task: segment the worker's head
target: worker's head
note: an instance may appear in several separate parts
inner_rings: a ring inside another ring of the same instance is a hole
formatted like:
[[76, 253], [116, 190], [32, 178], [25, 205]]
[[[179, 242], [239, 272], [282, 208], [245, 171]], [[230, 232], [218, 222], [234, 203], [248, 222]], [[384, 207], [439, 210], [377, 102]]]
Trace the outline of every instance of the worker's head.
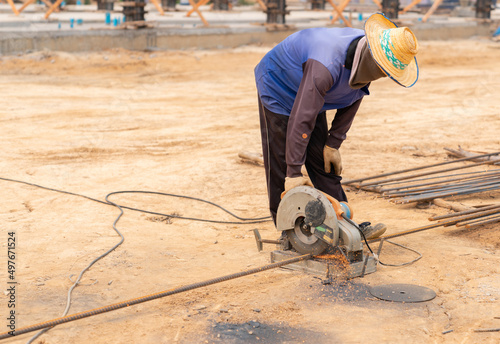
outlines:
[[399, 28], [382, 14], [377, 13], [370, 16], [365, 23], [365, 31], [367, 43], [372, 56], [377, 64], [384, 73], [399, 84], [405, 87], [411, 87], [417, 82], [419, 70], [417, 62], [415, 57], [418, 51], [418, 42], [412, 31], [406, 27]]

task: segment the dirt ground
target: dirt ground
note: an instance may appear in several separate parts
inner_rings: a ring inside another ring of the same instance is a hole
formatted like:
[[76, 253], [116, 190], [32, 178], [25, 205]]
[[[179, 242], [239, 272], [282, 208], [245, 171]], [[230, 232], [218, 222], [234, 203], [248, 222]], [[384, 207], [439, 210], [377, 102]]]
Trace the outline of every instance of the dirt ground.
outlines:
[[[84, 54], [47, 52], [0, 58], [0, 139], [1, 145], [0, 176], [73, 192], [103, 200], [110, 191], [143, 190], [197, 197], [214, 202], [245, 218], [268, 216], [263, 167], [246, 163], [237, 157], [240, 151], [261, 152], [253, 68], [270, 47], [252, 47], [231, 50], [162, 52], [130, 52], [121, 50]], [[438, 228], [394, 240], [420, 252], [424, 258], [406, 267], [378, 266], [376, 273], [324, 286], [316, 276], [282, 269], [272, 270], [57, 326], [34, 343], [495, 343], [500, 342], [500, 332], [474, 332], [478, 329], [500, 328], [500, 279], [499, 268], [500, 224], [473, 229]], [[388, 80], [374, 82], [341, 149], [346, 180], [447, 160], [446, 147], [488, 152], [500, 151], [499, 95], [500, 83], [500, 44], [484, 40], [421, 42], [419, 82], [407, 90]], [[16, 232], [16, 328], [60, 317], [65, 308], [68, 290], [82, 269], [120, 240], [111, 225], [119, 213], [116, 207], [23, 184], [0, 180], [1, 223], [1, 332], [8, 331], [7, 232]], [[279, 236], [270, 222], [258, 224], [221, 224], [171, 218], [127, 210], [117, 226], [125, 238], [124, 243], [95, 265], [85, 275], [73, 293], [70, 314], [268, 264], [273, 244], [258, 253], [252, 230], [257, 227], [264, 238], [274, 239]], [[346, 189], [357, 221], [386, 222], [389, 234], [429, 224], [428, 217], [450, 211], [433, 205], [426, 209], [393, 204], [373, 193]], [[215, 207], [195, 201], [157, 195], [129, 194], [110, 196], [116, 203], [162, 213], [224, 221], [238, 221]], [[369, 287], [402, 282], [432, 288], [438, 297], [422, 303], [394, 303], [378, 300], [369, 294]], [[414, 259], [416, 254], [387, 245], [380, 256], [384, 262], [396, 264]], [[499, 202], [500, 191], [450, 199], [470, 206]], [[4, 341], [8, 343], [26, 343], [34, 332]]]

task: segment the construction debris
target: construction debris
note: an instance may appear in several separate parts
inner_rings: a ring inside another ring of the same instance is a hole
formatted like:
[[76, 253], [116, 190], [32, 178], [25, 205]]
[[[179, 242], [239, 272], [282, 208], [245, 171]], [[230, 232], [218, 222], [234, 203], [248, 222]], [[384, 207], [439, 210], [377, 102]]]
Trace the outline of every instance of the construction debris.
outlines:
[[464, 149], [459, 146], [458, 150], [453, 149], [445, 147], [446, 148], [443, 149], [447, 151], [449, 156], [455, 158], [472, 158], [471, 162], [472, 161], [478, 162], [485, 161], [494, 161], [499, 159], [498, 157], [489, 155], [490, 156], [479, 157], [479, 158], [476, 156], [487, 154], [484, 152], [471, 152]]
[[263, 157], [261, 153], [257, 153], [244, 151], [240, 151], [238, 154], [238, 155], [242, 160], [243, 162], [254, 163], [252, 164], [262, 165], [264, 164]]
[[454, 202], [446, 201], [440, 198], [437, 198], [433, 200], [433, 204], [440, 207], [452, 210], [457, 212], [469, 210], [474, 209], [471, 207], [458, 202]]

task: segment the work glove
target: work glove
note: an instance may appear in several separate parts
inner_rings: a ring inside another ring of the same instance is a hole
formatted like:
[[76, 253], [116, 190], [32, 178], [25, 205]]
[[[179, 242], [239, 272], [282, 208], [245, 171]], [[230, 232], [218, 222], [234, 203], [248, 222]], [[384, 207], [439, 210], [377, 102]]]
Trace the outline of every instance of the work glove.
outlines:
[[281, 194], [281, 198], [289, 191], [295, 187], [305, 185], [313, 187], [313, 185], [311, 181], [308, 176], [301, 176], [297, 177], [286, 177], [285, 180], [285, 189], [283, 193]]
[[323, 152], [324, 162], [324, 168], [326, 173], [331, 173], [331, 165], [333, 165], [334, 169], [334, 173], [339, 176], [341, 175], [342, 169], [342, 165], [340, 151], [339, 153], [338, 149], [332, 148], [326, 145], [325, 144]]

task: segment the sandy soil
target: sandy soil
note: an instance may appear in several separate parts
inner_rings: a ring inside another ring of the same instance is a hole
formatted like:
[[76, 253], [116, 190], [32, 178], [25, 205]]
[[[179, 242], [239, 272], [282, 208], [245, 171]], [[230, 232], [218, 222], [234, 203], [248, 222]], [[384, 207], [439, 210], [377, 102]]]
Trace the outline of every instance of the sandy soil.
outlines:
[[[216, 203], [243, 217], [268, 216], [263, 167], [242, 162], [237, 155], [241, 150], [260, 152], [260, 143], [253, 68], [270, 47], [246, 47], [233, 50], [140, 53], [117, 50], [91, 54], [41, 53], [0, 59], [0, 99], [1, 143], [0, 176], [78, 193], [103, 200], [109, 192], [124, 190], [147, 190], [202, 198]], [[468, 231], [442, 227], [394, 240], [424, 254], [420, 262], [404, 267], [379, 267], [377, 272], [364, 277], [323, 286], [315, 276], [281, 269], [273, 270], [58, 326], [34, 342], [39, 343], [441, 343], [499, 343], [500, 332], [474, 332], [475, 328], [500, 328], [500, 281], [499, 268], [500, 226], [496, 224]], [[419, 58], [421, 73], [417, 86], [407, 90], [386, 79], [373, 84], [341, 149], [345, 178], [349, 179], [447, 160], [445, 147], [491, 152], [500, 150], [499, 98], [500, 80], [500, 46], [490, 41], [422, 42]], [[70, 314], [267, 264], [273, 245], [258, 253], [251, 229], [258, 228], [265, 239], [279, 236], [271, 224], [217, 224], [169, 218], [127, 210], [118, 225], [126, 241], [87, 272], [73, 294]], [[81, 270], [120, 240], [111, 226], [119, 210], [86, 199], [1, 180], [1, 288], [7, 291], [7, 232], [17, 232], [16, 276], [16, 321], [17, 328], [59, 317], [65, 309], [67, 291]], [[419, 210], [413, 205], [395, 205], [371, 193], [346, 190], [357, 221], [385, 222], [392, 233], [429, 224], [428, 216], [450, 212], [437, 206]], [[235, 221], [228, 214], [203, 203], [163, 196], [131, 194], [111, 196], [118, 203], [157, 212], [224, 221]], [[405, 283], [429, 287], [438, 294], [434, 300], [422, 303], [389, 303], [370, 296], [368, 287], [392, 283]], [[380, 258], [395, 265], [415, 258], [413, 253], [386, 245]], [[467, 205], [490, 204], [499, 200], [499, 192], [452, 199]], [[2, 332], [7, 330], [7, 294], [0, 297]], [[8, 343], [25, 343], [33, 333], [4, 341]]]

